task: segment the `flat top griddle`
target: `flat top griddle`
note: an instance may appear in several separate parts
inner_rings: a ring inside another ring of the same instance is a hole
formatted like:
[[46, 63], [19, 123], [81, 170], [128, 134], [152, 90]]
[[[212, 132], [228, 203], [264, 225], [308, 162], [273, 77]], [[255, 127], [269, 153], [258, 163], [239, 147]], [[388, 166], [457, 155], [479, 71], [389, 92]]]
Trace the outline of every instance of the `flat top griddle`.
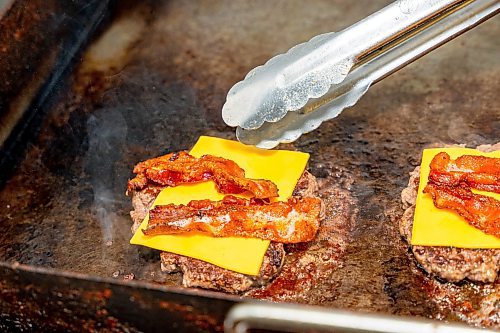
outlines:
[[[291, 46], [323, 32], [339, 30], [386, 5], [390, 1], [253, 1], [187, 2], [170, 1], [117, 5], [109, 23], [97, 34], [71, 72], [56, 86], [57, 92], [45, 106], [43, 118], [29, 126], [30, 139], [21, 143], [18, 162], [4, 177], [0, 195], [2, 233], [0, 237], [0, 260], [119, 279], [133, 278], [179, 287], [181, 276], [161, 274], [157, 251], [129, 245], [131, 219], [127, 216], [132, 206], [124, 193], [133, 166], [139, 161], [172, 151], [189, 149], [201, 134], [234, 139], [233, 130], [223, 123], [220, 113], [228, 89], [251, 69]], [[407, 184], [408, 174], [419, 162], [421, 150], [431, 143], [463, 143], [469, 146], [499, 142], [500, 126], [500, 56], [500, 21], [494, 18], [371, 88], [359, 103], [296, 142], [282, 147], [311, 153], [309, 171], [324, 181], [349, 180], [349, 191], [360, 205], [342, 262], [325, 282], [335, 290], [328, 299], [284, 300], [347, 309], [458, 320], [455, 316], [441, 312], [429, 298], [429, 279], [415, 265], [399, 235], [397, 222], [403, 211], [400, 204], [400, 192]]]

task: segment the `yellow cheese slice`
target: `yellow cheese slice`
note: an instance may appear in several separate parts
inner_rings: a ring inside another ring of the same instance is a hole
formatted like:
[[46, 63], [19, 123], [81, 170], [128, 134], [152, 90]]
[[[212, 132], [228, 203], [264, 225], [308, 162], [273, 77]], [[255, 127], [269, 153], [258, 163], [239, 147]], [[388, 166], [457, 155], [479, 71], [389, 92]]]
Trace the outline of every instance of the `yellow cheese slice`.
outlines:
[[[452, 210], [446, 209], [439, 209], [435, 207], [432, 198], [429, 194], [424, 194], [423, 191], [427, 183], [430, 170], [430, 162], [435, 155], [440, 152], [447, 152], [453, 160], [462, 155], [479, 155], [493, 157], [500, 157], [500, 151], [496, 151], [488, 153], [481, 152], [477, 150], [465, 148], [434, 148], [432, 149], [425, 149], [423, 152], [420, 175], [420, 181], [416, 203], [414, 219], [411, 245], [434, 246], [451, 246], [461, 248], [500, 248], [500, 239], [492, 235], [488, 235], [468, 224], [466, 220], [457, 213]], [[489, 192], [472, 190], [476, 193], [490, 196], [500, 201], [500, 194]]]
[[[148, 218], [147, 216], [130, 241], [131, 244], [141, 245], [198, 259], [208, 262], [226, 269], [249, 275], [258, 275], [263, 258], [270, 241], [253, 238], [226, 237], [217, 238], [199, 234], [145, 236], [141, 230], [147, 228]], [[279, 200], [285, 200], [289, 198], [306, 166], [309, 157], [308, 153], [278, 150], [263, 150], [234, 141], [217, 138], [202, 136], [189, 153], [196, 157], [208, 154], [225, 158], [232, 160], [245, 170], [246, 178], [265, 179], [273, 181], [279, 189]], [[211, 181], [201, 183], [165, 188], [155, 200], [154, 205], [169, 204], [186, 204], [192, 200], [208, 199], [217, 201], [222, 199], [223, 195], [217, 192], [215, 184]]]

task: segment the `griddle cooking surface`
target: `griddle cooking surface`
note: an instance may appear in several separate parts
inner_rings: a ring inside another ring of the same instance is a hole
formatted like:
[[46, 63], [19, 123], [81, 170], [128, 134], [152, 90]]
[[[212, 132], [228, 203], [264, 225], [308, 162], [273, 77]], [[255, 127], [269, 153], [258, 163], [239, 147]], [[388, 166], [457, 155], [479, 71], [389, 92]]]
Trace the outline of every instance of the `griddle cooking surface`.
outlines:
[[[185, 2], [175, 0], [152, 4], [142, 3], [120, 11], [110, 24], [85, 52], [83, 59], [60, 89], [26, 154], [0, 192], [2, 233], [0, 237], [0, 259], [121, 279], [130, 277], [176, 285], [180, 283], [180, 275], [165, 275], [160, 272], [158, 252], [130, 245], [130, 201], [124, 194], [133, 166], [139, 161], [171, 151], [189, 149], [200, 134], [234, 138], [233, 129], [224, 126], [220, 112], [227, 90], [251, 69], [276, 54], [319, 33], [340, 30], [385, 5], [390, 1], [253, 1]], [[398, 234], [397, 220], [401, 215], [400, 192], [406, 185], [409, 173], [419, 161], [422, 148], [431, 143], [464, 143], [471, 146], [499, 141], [500, 125], [500, 38], [500, 20], [494, 18], [371, 88], [358, 104], [294, 143], [281, 147], [311, 152], [310, 170], [324, 183], [349, 180], [349, 191], [360, 204], [351, 238], [340, 264], [325, 282], [333, 292], [320, 298], [286, 300], [361, 310], [438, 317], [447, 317], [429, 299], [426, 289], [430, 282], [415, 266]]]

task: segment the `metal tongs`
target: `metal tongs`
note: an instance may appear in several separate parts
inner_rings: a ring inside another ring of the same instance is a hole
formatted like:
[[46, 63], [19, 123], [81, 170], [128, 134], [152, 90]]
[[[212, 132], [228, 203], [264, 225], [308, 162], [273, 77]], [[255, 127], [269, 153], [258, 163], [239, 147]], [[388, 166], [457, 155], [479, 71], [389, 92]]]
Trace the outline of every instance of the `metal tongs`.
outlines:
[[265, 64], [250, 71], [245, 78], [230, 89], [221, 115], [228, 125], [237, 127], [236, 135], [241, 142], [264, 148], [273, 148], [281, 142], [292, 142], [302, 135], [315, 129], [324, 121], [336, 117], [342, 110], [355, 104], [372, 85], [429, 52], [500, 12], [500, 0], [399, 0], [338, 33], [328, 33], [316, 36], [307, 42], [295, 46], [286, 53], [275, 56]]

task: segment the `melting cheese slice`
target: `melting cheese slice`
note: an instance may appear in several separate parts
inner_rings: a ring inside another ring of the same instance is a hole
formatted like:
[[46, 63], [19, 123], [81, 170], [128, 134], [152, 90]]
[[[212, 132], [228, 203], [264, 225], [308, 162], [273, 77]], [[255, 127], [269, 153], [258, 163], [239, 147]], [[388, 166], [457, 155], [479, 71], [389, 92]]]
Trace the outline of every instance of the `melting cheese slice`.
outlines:
[[[485, 153], [477, 150], [465, 148], [435, 148], [433, 149], [425, 149], [423, 152], [420, 175], [420, 181], [416, 203], [411, 245], [434, 246], [451, 246], [461, 248], [500, 248], [500, 239], [492, 235], [488, 235], [468, 224], [466, 220], [453, 210], [436, 208], [430, 194], [424, 194], [423, 190], [427, 184], [430, 170], [430, 164], [434, 156], [440, 152], [447, 152], [453, 160], [462, 155], [478, 155], [500, 158], [500, 151], [496, 151], [489, 153]], [[500, 201], [500, 194], [489, 192], [472, 190], [476, 193], [493, 197]]]
[[[269, 241], [255, 238], [226, 237], [219, 238], [196, 234], [145, 236], [141, 230], [147, 228], [148, 218], [147, 216], [130, 241], [131, 244], [141, 245], [198, 259], [208, 262], [226, 269], [249, 275], [258, 275], [264, 255], [269, 245]], [[279, 200], [287, 200], [291, 195], [309, 159], [309, 154], [300, 152], [277, 150], [266, 150], [244, 145], [238, 142], [210, 137], [202, 136], [189, 153], [196, 157], [208, 154], [232, 160], [245, 170], [246, 178], [265, 179], [270, 180], [276, 184], [279, 190]], [[212, 181], [166, 188], [156, 198], [154, 205], [171, 204], [186, 204], [192, 200], [208, 199], [216, 201], [220, 200], [225, 196], [217, 192], [215, 184]]]

